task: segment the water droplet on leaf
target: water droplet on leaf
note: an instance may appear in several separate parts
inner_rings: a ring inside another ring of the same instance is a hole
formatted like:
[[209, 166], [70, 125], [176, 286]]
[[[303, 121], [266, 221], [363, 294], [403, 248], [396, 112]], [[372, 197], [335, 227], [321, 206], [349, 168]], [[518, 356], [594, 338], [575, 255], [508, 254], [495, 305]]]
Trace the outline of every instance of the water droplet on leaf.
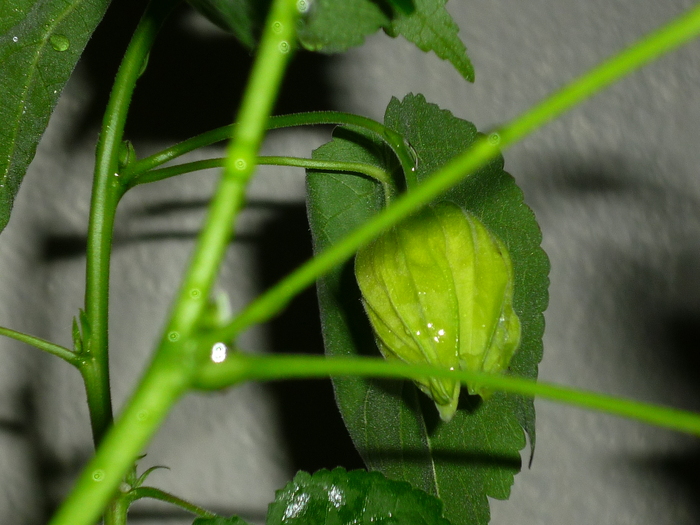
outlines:
[[50, 44], [54, 50], [61, 52], [68, 50], [70, 46], [70, 42], [68, 38], [62, 35], [52, 35], [49, 39]]

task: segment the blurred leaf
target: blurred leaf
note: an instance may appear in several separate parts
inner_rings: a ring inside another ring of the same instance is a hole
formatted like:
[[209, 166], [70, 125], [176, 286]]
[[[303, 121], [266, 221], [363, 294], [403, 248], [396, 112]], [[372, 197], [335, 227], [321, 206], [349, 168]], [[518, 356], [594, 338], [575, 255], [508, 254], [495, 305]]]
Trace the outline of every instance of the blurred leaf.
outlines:
[[109, 0], [0, 0], [0, 94], [0, 170], [0, 232], [6, 227], [15, 197], [28, 166], [35, 155], [36, 148], [58, 99], [89, 38], [109, 5]]
[[270, 0], [187, 0], [193, 7], [212, 22], [221, 28], [235, 35], [243, 45], [250, 49], [254, 48], [264, 23], [265, 17], [270, 4]]
[[393, 481], [376, 472], [371, 473], [361, 470], [347, 472], [341, 467], [331, 471], [321, 470], [312, 475], [305, 472], [299, 472], [291, 482], [281, 490], [277, 491], [275, 500], [269, 507], [266, 525], [331, 525], [372, 523], [398, 525], [450, 525], [442, 516], [442, 504], [438, 499], [412, 487], [409, 483]]
[[[533, 400], [497, 392], [488, 400], [462, 395], [456, 417], [447, 425], [440, 421], [433, 403], [409, 382], [368, 380], [360, 378], [340, 378], [334, 381], [337, 402], [354, 442], [369, 467], [444, 499], [446, 518], [456, 524], [484, 524], [489, 522], [488, 496], [500, 499], [508, 498], [514, 475], [520, 470], [520, 451], [525, 445], [525, 429], [534, 450], [535, 439]], [[521, 192], [499, 158], [470, 176], [438, 200], [450, 200], [472, 212], [508, 246], [515, 272], [514, 307], [522, 323], [522, 342], [511, 363], [510, 373], [535, 379], [542, 352], [543, 311], [546, 307], [549, 261], [540, 247], [541, 234], [531, 210], [524, 204]], [[307, 177], [309, 216], [316, 253], [339, 240], [380, 210], [384, 202], [379, 184], [358, 175], [309, 171]], [[385, 124], [405, 137], [418, 155], [417, 176], [419, 183], [465, 149], [479, 136], [474, 125], [426, 102], [422, 95], [408, 95], [402, 102], [393, 98], [386, 111]], [[351, 261], [319, 280], [318, 291], [326, 353], [330, 355], [378, 355], [370, 327], [360, 302]], [[377, 163], [389, 171], [397, 166], [389, 148], [370, 137], [337, 128], [332, 141], [314, 152], [314, 158]]]

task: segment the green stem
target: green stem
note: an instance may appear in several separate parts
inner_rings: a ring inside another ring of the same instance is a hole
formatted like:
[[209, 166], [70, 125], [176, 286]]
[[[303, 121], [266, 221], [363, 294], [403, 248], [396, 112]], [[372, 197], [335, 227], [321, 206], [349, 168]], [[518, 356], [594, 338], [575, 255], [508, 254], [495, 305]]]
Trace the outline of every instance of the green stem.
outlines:
[[108, 511], [105, 514], [103, 524], [106, 525], [126, 525], [127, 521], [128, 510], [131, 503], [126, 494], [121, 494], [110, 503]]
[[[262, 156], [257, 158], [256, 164], [261, 165], [287, 166], [318, 170], [356, 173], [361, 174], [376, 180], [384, 185], [394, 185], [391, 175], [381, 168], [370, 164], [319, 160], [286, 156]], [[160, 181], [175, 176], [201, 170], [224, 167], [226, 158], [215, 158], [185, 163], [174, 166], [152, 170], [133, 178], [129, 184], [130, 188], [137, 185]]]
[[205, 518], [216, 518], [217, 515], [203, 508], [196, 505], [171, 494], [156, 488], [155, 487], [139, 487], [134, 489], [129, 492], [129, 498], [131, 502], [144, 498], [150, 498], [166, 502], [179, 507], [197, 516]]
[[210, 362], [202, 366], [195, 384], [200, 389], [218, 389], [239, 384], [245, 381], [262, 381], [343, 376], [354, 376], [418, 380], [427, 376], [449, 379], [457, 379], [466, 384], [476, 382], [493, 389], [533, 397], [539, 397], [632, 419], [666, 428], [700, 436], [700, 414], [626, 399], [517, 377], [466, 371], [454, 371], [427, 365], [410, 365], [397, 361], [380, 358], [360, 357], [347, 358], [341, 357], [329, 358], [320, 356], [298, 355], [255, 355], [239, 352], [230, 354], [224, 362], [218, 364]]
[[80, 475], [72, 492], [51, 520], [50, 525], [91, 525], [105, 507], [136, 458], [162, 423], [172, 407], [190, 386], [197, 367], [201, 347], [196, 340], [197, 324], [204, 309], [217, 271], [230, 238], [235, 215], [241, 207], [246, 184], [253, 173], [256, 158], [265, 130], [265, 123], [275, 100], [290, 53], [290, 42], [294, 42], [297, 15], [296, 0], [274, 0], [240, 110], [239, 118], [229, 150], [229, 160], [211, 205], [191, 263], [188, 270], [170, 321], [156, 352], [153, 360], [117, 422], [106, 434], [95, 455]]
[[[293, 127], [312, 125], [343, 125], [347, 127], [371, 132], [390, 145], [398, 157], [407, 176], [415, 178], [414, 173], [416, 162], [411, 149], [404, 141], [401, 135], [378, 122], [368, 118], [347, 113], [332, 111], [321, 111], [269, 117], [265, 130], [272, 130]], [[237, 125], [232, 124], [209, 131], [175, 145], [160, 152], [135, 162], [124, 171], [123, 178], [135, 186], [131, 181], [142, 174], [178, 157], [195, 150], [230, 138]]]
[[511, 145], [566, 111], [632, 71], [688, 41], [700, 34], [700, 5], [634, 44], [582, 76], [486, 138], [479, 139], [469, 148], [421, 183], [414, 191], [407, 192], [396, 198], [393, 203], [340, 241], [304, 264], [250, 304], [228, 325], [216, 331], [215, 336], [222, 341], [233, 341], [240, 332], [255, 324], [265, 322], [282, 310], [293, 297], [325, 273], [352, 256], [356, 250], [444, 192], [499, 155], [499, 149]]
[[80, 365], [80, 358], [72, 350], [39, 338], [3, 327], [0, 327], [0, 335], [6, 336], [27, 344], [63, 359], [69, 363], [77, 367]]
[[198, 238], [193, 258], [186, 273], [167, 332], [175, 332], [186, 338], [192, 334], [204, 309], [220, 265], [230, 241], [236, 217], [244, 203], [246, 187], [255, 170], [257, 155], [264, 137], [267, 121], [275, 100], [281, 80], [291, 54], [290, 48], [295, 38], [295, 27], [298, 14], [295, 0], [276, 0], [270, 13], [266, 30], [237, 119], [238, 123], [233, 129], [233, 135], [228, 148], [224, 171], [212, 201], [202, 230]]
[[125, 189], [118, 177], [118, 156], [129, 106], [135, 85], [156, 35], [169, 12], [179, 0], [160, 0], [149, 4], [135, 31], [118, 71], [105, 113], [97, 147], [95, 172], [91, 203], [87, 244], [85, 308], [88, 326], [86, 330], [88, 336], [83, 343], [83, 363], [80, 369], [84, 380], [95, 445], [99, 444], [113, 421], [110, 391], [108, 352], [108, 315], [110, 259], [114, 221], [117, 205]]

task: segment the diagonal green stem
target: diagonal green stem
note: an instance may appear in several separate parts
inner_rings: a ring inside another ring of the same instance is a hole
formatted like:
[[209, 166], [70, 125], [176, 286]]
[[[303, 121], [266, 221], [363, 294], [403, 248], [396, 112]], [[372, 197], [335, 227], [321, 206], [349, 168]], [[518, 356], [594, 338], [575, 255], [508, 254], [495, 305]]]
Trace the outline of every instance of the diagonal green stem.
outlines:
[[352, 376], [422, 380], [427, 376], [449, 379], [457, 379], [466, 384], [476, 382], [497, 390], [533, 397], [539, 397], [632, 419], [666, 428], [700, 436], [700, 414], [572, 388], [516, 377], [477, 372], [448, 370], [429, 365], [410, 365], [394, 360], [366, 357], [330, 357], [302, 355], [255, 355], [240, 352], [229, 355], [224, 362], [217, 364], [209, 362], [201, 368], [195, 385], [202, 389], [219, 389], [249, 381], [267, 381], [271, 380]]
[[179, 507], [197, 516], [205, 518], [216, 518], [217, 515], [192, 503], [182, 499], [169, 493], [153, 487], [144, 486], [133, 489], [129, 492], [128, 497], [130, 502], [145, 498], [150, 498], [165, 502]]
[[572, 82], [488, 137], [478, 140], [466, 151], [459, 155], [416, 188], [395, 199], [392, 204], [339, 242], [313, 258], [254, 301], [226, 326], [216, 331], [214, 336], [223, 341], [233, 341], [240, 332], [253, 325], [265, 322], [282, 310], [292, 298], [322, 275], [352, 256], [356, 250], [419, 208], [425, 205], [487, 163], [499, 154], [499, 149], [511, 145], [620, 78], [669, 51], [700, 35], [700, 6], [696, 6], [677, 19], [657, 30]]
[[171, 408], [190, 386], [200, 348], [196, 341], [199, 321], [230, 238], [235, 216], [242, 205], [246, 185], [254, 171], [255, 161], [265, 130], [265, 123], [273, 105], [290, 56], [290, 42], [294, 42], [297, 12], [295, 0], [273, 0], [259, 49], [244, 96], [229, 150], [229, 161], [218, 187], [171, 317], [153, 360], [115, 425], [106, 434], [95, 455], [80, 475], [72, 492], [51, 520], [50, 525], [91, 525], [105, 507], [136, 458], [166, 418]]
[[74, 366], [78, 367], [80, 363], [80, 358], [76, 353], [67, 348], [50, 342], [43, 339], [2, 327], [0, 327], [0, 335], [6, 336], [27, 344], [63, 359]]

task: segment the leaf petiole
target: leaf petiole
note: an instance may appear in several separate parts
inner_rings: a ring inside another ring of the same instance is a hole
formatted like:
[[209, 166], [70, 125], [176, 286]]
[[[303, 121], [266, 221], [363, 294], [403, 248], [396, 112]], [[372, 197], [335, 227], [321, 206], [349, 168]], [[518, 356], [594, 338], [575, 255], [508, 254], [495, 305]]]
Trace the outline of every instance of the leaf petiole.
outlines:
[[[267, 131], [294, 127], [314, 125], [342, 125], [351, 129], [366, 130], [378, 136], [390, 146], [397, 156], [408, 179], [412, 176], [416, 163], [411, 147], [406, 143], [401, 135], [378, 122], [369, 118], [342, 112], [332, 111], [321, 111], [275, 116], [269, 117], [266, 127]], [[208, 146], [229, 139], [237, 124], [232, 124], [206, 132], [168, 148], [160, 152], [136, 161], [129, 165], [121, 174], [122, 180], [133, 186], [137, 183], [132, 182], [143, 174], [178, 157], [202, 147]]]
[[56, 356], [77, 367], [79, 366], [80, 358], [76, 353], [69, 349], [37, 337], [3, 327], [0, 327], [0, 335], [5, 336], [30, 345], [34, 347]]
[[[351, 162], [338, 162], [287, 156], [262, 156], [257, 158], [256, 164], [261, 165], [288, 166], [309, 169], [356, 173], [369, 177], [384, 185], [393, 185], [391, 175], [382, 169], [368, 164]], [[215, 158], [186, 163], [158, 169], [150, 170], [132, 179], [129, 184], [129, 188], [142, 184], [160, 181], [175, 176], [201, 170], [224, 167], [225, 158]]]

